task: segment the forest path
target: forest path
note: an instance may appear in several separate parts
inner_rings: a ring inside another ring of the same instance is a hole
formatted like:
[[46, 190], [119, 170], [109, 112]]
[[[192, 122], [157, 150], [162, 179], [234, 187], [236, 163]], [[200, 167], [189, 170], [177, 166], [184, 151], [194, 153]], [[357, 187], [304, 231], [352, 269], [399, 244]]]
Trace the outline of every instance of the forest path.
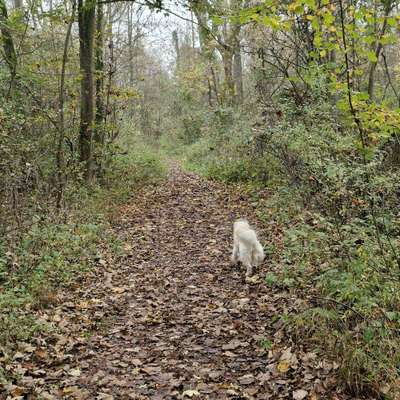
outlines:
[[[256, 221], [250, 201], [233, 188], [204, 180], [173, 165], [168, 179], [159, 185], [142, 190], [126, 205], [120, 209], [114, 228], [125, 245], [126, 254], [117, 260], [100, 260], [96, 275], [77, 290], [74, 297], [62, 303], [48, 319], [57, 322], [62, 332], [55, 341], [35, 350], [34, 362], [31, 366], [38, 398], [49, 399], [63, 398], [86, 399], [267, 399], [345, 399], [335, 391], [329, 391], [335, 384], [333, 365], [291, 342], [286, 336], [280, 316], [301, 306], [301, 301], [288, 292], [267, 287], [262, 279], [249, 284], [244, 281], [244, 268], [229, 265], [232, 222], [237, 216], [246, 216], [252, 221]], [[261, 231], [261, 239], [279, 240], [272, 223], [267, 231]], [[264, 264], [257, 272], [262, 278], [268, 270], [268, 256]], [[271, 350], [264, 348], [273, 343]]]

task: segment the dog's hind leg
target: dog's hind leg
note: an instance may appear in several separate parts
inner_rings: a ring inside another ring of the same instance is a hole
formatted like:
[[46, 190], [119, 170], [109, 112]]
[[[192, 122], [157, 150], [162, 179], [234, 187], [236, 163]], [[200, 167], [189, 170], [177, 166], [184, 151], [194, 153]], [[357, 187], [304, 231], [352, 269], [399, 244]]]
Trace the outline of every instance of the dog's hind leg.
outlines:
[[239, 260], [239, 247], [236, 242], [234, 244], [231, 257], [231, 262], [234, 266]]
[[243, 263], [246, 267], [246, 277], [251, 277], [253, 273], [253, 268], [250, 262], [248, 261], [247, 261]]
[[252, 263], [252, 258], [251, 251], [249, 251], [248, 247], [244, 245], [239, 245], [240, 247], [239, 251], [240, 253], [240, 260], [242, 263], [246, 268], [246, 277], [250, 277], [251, 276], [253, 272]]

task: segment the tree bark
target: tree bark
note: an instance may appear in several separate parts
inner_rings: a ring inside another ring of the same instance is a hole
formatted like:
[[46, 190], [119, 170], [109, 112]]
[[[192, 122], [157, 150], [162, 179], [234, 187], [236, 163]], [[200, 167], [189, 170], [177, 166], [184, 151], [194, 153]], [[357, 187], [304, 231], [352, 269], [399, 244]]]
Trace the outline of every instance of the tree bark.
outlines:
[[22, 9], [23, 7], [23, 1], [21, 0], [14, 0], [14, 9]]
[[99, 4], [97, 8], [96, 29], [96, 62], [95, 66], [96, 74], [96, 113], [95, 122], [96, 120], [95, 140], [97, 143], [101, 143], [101, 136], [102, 125], [104, 121], [104, 117], [105, 113], [103, 97], [104, 95], [104, 26], [104, 18], [103, 5]]
[[17, 57], [16, 53], [13, 39], [11, 31], [9, 27], [9, 21], [7, 8], [5, 0], [0, 0], [0, 31], [2, 36], [3, 46], [5, 56], [5, 60], [7, 64], [10, 71], [10, 77], [11, 75], [10, 84], [9, 95], [11, 94], [15, 85], [15, 81], [17, 70]]
[[129, 82], [130, 88], [133, 88], [134, 84], [134, 64], [133, 59], [134, 61], [133, 44], [133, 17], [132, 19], [133, 8], [131, 3], [129, 3], [128, 6], [128, 28], [127, 26], [128, 32], [128, 46], [129, 68]]
[[225, 100], [228, 104], [232, 104], [234, 102], [235, 92], [235, 82], [233, 76], [233, 52], [229, 49], [225, 48], [222, 52], [223, 65], [224, 69], [225, 80], [224, 84], [225, 88]]
[[213, 87], [217, 104], [220, 105], [221, 105], [219, 96], [218, 87], [218, 80], [216, 75], [212, 64], [210, 62], [210, 69], [212, 80]]
[[180, 64], [180, 51], [179, 42], [178, 33], [175, 29], [172, 33], [172, 41], [175, 49], [176, 57], [176, 66], [177, 70], [179, 70]]
[[65, 168], [63, 148], [64, 139], [65, 135], [64, 116], [65, 83], [65, 74], [68, 55], [68, 45], [70, 40], [73, 22], [75, 18], [76, 2], [77, 1], [73, 0], [71, 15], [64, 43], [64, 46], [60, 79], [59, 98], [59, 133], [56, 158], [57, 162], [58, 187], [56, 205], [59, 210], [61, 207], [65, 184], [65, 173], [64, 168]]
[[370, 100], [373, 100], [374, 92], [375, 76], [375, 72], [377, 65], [383, 46], [380, 40], [381, 40], [386, 31], [387, 27], [387, 19], [392, 9], [393, 5], [391, 1], [388, 1], [384, 11], [384, 20], [381, 31], [377, 39], [378, 39], [374, 45], [375, 47], [374, 51], [376, 59], [376, 61], [371, 61], [369, 69], [368, 78], [368, 93]]
[[104, 141], [104, 126], [105, 116], [104, 93], [104, 18], [103, 5], [99, 3], [97, 7], [96, 24], [95, 57], [96, 56], [95, 64], [96, 82], [96, 109], [95, 118], [94, 141], [94, 156], [96, 172], [100, 175], [102, 168], [102, 157]]
[[241, 56], [240, 43], [236, 43], [238, 44], [235, 46], [234, 59], [234, 75], [236, 94], [236, 103], [238, 104], [242, 104], [243, 102], [244, 95], [243, 88], [243, 79], [242, 60]]
[[78, 5], [79, 34], [80, 42], [80, 60], [81, 82], [81, 98], [80, 121], [80, 134], [79, 138], [80, 154], [80, 159], [85, 165], [84, 175], [87, 183], [90, 183], [92, 179], [92, 137], [94, 117], [94, 95], [93, 74], [93, 49], [94, 37], [95, 15], [95, 0], [79, 0]]

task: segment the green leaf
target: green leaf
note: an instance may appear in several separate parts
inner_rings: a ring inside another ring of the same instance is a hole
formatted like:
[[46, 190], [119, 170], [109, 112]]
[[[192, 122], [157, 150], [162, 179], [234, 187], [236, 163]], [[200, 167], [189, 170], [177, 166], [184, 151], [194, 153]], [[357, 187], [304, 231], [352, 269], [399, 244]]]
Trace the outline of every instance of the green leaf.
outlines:
[[325, 26], [329, 27], [330, 26], [334, 23], [335, 19], [335, 16], [330, 12], [328, 12], [324, 14], [324, 22]]
[[355, 94], [355, 98], [358, 100], [362, 101], [366, 101], [370, 98], [369, 97], [368, 93], [364, 92], [360, 92], [360, 93]]
[[367, 53], [367, 57], [369, 60], [370, 61], [376, 63], [378, 60], [376, 55], [374, 51], [370, 51], [368, 52]]
[[265, 350], [269, 350], [271, 349], [273, 344], [271, 340], [264, 338], [265, 339], [261, 339], [260, 342], [261, 348], [262, 346]]
[[316, 4], [315, 0], [304, 0], [304, 4], [308, 6], [310, 8], [308, 9], [315, 10], [316, 8]]
[[393, 311], [387, 311], [386, 314], [387, 317], [390, 321], [394, 321], [398, 319], [398, 313]]
[[395, 18], [391, 17], [390, 17], [386, 19], [388, 20], [387, 21], [388, 25], [393, 27], [396, 26], [396, 22]]
[[214, 24], [219, 25], [223, 25], [224, 23], [224, 19], [219, 16], [215, 15], [211, 16], [211, 19]]

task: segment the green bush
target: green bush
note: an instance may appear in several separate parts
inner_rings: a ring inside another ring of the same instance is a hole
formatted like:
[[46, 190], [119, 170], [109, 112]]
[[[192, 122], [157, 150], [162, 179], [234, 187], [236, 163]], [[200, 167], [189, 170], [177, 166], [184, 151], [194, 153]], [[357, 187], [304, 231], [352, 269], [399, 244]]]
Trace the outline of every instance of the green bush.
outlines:
[[[309, 104], [298, 106], [289, 98], [281, 98], [277, 104], [281, 116], [272, 124], [266, 125], [261, 133], [253, 134], [251, 113], [244, 117], [242, 113], [221, 118], [218, 112], [208, 118], [211, 122], [199, 140], [181, 148], [187, 166], [209, 178], [229, 183], [245, 183], [254, 191], [260, 220], [278, 222], [283, 229], [284, 247], [271, 255], [271, 263], [276, 264], [273, 270], [266, 278], [266, 285], [299, 291], [312, 286], [317, 297], [310, 299], [316, 306], [304, 313], [292, 317], [291, 329], [299, 332], [298, 339], [306, 337], [338, 361], [343, 381], [354, 394], [369, 393], [379, 394], [383, 382], [394, 390], [399, 379], [400, 356], [397, 350], [400, 346], [400, 283], [398, 270], [400, 263], [400, 227], [398, 216], [399, 170], [394, 164], [388, 167], [389, 157], [384, 140], [369, 152], [366, 165], [357, 145], [358, 134], [329, 102], [321, 99], [321, 89]], [[272, 195], [266, 199], [258, 199], [257, 192], [260, 187], [268, 187]]]
[[313, 342], [320, 345], [340, 362], [340, 373], [348, 388], [356, 395], [368, 391], [378, 394], [383, 382], [394, 388], [399, 378], [400, 359], [395, 349], [400, 346], [399, 328], [400, 290], [398, 251], [400, 247], [397, 203], [399, 190], [398, 170], [385, 168], [386, 153], [377, 149], [365, 166], [355, 144], [357, 134], [345, 126], [341, 126], [326, 104], [303, 107], [298, 113], [300, 117], [293, 118], [293, 112], [285, 114], [281, 121], [269, 135], [266, 149], [273, 154], [280, 168], [276, 168], [282, 175], [284, 184], [276, 188], [275, 195], [269, 198], [259, 213], [266, 220], [274, 218], [284, 225], [284, 248], [276, 262], [282, 270], [282, 279], [289, 268], [296, 277], [298, 288], [313, 282], [318, 299], [312, 299], [318, 304], [312, 319], [305, 315], [299, 315], [294, 318], [295, 325], [302, 321], [300, 325], [303, 333], [308, 333]]
[[43, 307], [55, 300], [57, 292], [60, 288], [68, 286], [92, 265], [97, 255], [97, 248], [106, 233], [105, 226], [90, 224], [57, 224], [39, 221], [24, 234], [21, 241], [12, 251], [5, 252], [3, 247], [0, 257], [2, 261], [1, 273], [0, 314], [0, 343], [11, 342], [15, 343], [16, 340], [25, 340], [38, 330], [45, 328], [35, 321], [34, 316], [30, 311], [32, 307]]
[[119, 145], [110, 150], [110, 157], [105, 169], [102, 181], [90, 187], [69, 183], [65, 195], [67, 222], [60, 223], [60, 216], [48, 209], [33, 216], [31, 227], [14, 239], [14, 243], [4, 241], [0, 242], [0, 284], [2, 288], [0, 292], [0, 345], [7, 343], [11, 346], [19, 340], [27, 340], [36, 333], [49, 328], [36, 320], [32, 309], [51, 306], [57, 301], [57, 293], [60, 289], [69, 287], [93, 267], [99, 255], [98, 251], [100, 247], [113, 254], [120, 252], [120, 244], [109, 228], [109, 220], [118, 205], [125, 201], [142, 186], [156, 182], [165, 175], [165, 166], [157, 151], [136, 136], [129, 136]]

